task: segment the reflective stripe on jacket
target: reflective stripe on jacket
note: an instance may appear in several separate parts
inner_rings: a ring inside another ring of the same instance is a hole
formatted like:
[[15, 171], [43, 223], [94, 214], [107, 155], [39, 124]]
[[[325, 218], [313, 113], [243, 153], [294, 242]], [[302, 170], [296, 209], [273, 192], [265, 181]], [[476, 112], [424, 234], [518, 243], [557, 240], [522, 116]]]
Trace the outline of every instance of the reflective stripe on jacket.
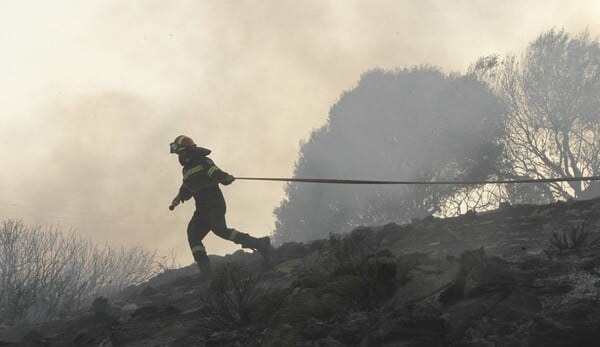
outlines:
[[219, 199], [223, 199], [222, 194], [218, 185], [218, 182], [228, 177], [229, 174], [221, 170], [211, 159], [206, 156], [211, 151], [200, 147], [187, 150], [181, 154], [180, 161], [183, 165], [182, 176], [183, 174], [183, 182], [180, 191], [180, 196], [183, 201], [190, 199], [193, 195], [197, 204], [201, 202], [209, 200], [213, 198]]

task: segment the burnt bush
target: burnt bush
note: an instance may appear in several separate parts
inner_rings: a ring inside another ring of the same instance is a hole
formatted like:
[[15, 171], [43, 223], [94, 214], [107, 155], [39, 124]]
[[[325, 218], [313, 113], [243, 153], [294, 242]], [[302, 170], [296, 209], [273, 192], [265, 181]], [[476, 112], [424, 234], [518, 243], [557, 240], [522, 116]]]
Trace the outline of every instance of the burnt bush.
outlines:
[[388, 250], [380, 249], [380, 239], [378, 234], [367, 228], [357, 228], [347, 234], [331, 234], [329, 238], [333, 263], [331, 270], [332, 281], [337, 276], [349, 275], [358, 279], [360, 287], [360, 293], [354, 300], [354, 305], [358, 308], [366, 308], [387, 298], [393, 293], [397, 284], [397, 266], [395, 256]]
[[364, 278], [368, 277], [369, 267], [369, 257], [376, 253], [380, 242], [374, 233], [369, 229], [357, 228], [346, 234], [330, 234], [329, 241], [334, 264], [333, 269], [336, 272], [342, 274], [352, 274]]
[[591, 240], [590, 237], [591, 233], [586, 227], [586, 223], [585, 221], [579, 225], [572, 226], [568, 229], [559, 231], [557, 230], [553, 231], [552, 235], [549, 241], [552, 250], [560, 252], [562, 251], [577, 250], [589, 247], [600, 245], [600, 239]]
[[207, 289], [201, 296], [201, 300], [211, 314], [216, 319], [215, 323], [219, 325], [226, 324], [232, 324], [237, 325], [246, 323], [249, 319], [251, 311], [258, 299], [266, 293], [260, 289], [261, 278], [259, 274], [253, 271], [245, 264], [241, 262], [226, 262], [218, 265], [213, 272], [212, 280]]

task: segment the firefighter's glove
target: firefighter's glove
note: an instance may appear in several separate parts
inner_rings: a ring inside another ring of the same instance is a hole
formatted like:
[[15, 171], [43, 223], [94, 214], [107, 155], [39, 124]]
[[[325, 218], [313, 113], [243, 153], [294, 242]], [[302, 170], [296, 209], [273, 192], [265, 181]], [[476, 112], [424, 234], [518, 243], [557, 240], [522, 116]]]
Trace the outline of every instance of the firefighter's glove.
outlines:
[[229, 175], [229, 176], [221, 181], [222, 184], [224, 185], [228, 185], [234, 182], [235, 180], [235, 178], [231, 175]]

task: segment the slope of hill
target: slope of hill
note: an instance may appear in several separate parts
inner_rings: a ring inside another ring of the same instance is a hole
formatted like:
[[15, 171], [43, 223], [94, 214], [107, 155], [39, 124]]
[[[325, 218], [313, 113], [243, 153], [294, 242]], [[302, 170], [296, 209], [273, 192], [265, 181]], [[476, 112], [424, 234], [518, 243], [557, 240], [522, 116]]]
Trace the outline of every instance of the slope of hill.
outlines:
[[141, 286], [126, 289], [118, 298], [97, 299], [88, 312], [59, 321], [21, 328], [0, 327], [0, 346], [286, 346], [579, 346], [596, 345], [600, 335], [600, 199], [542, 205], [502, 206], [497, 210], [479, 214], [470, 213], [454, 218], [440, 219], [431, 217], [408, 224], [358, 228], [349, 233], [307, 243], [287, 243], [274, 250], [266, 266], [258, 255], [240, 251], [224, 257], [213, 257], [215, 271], [212, 282], [199, 281], [194, 266], [165, 272]]

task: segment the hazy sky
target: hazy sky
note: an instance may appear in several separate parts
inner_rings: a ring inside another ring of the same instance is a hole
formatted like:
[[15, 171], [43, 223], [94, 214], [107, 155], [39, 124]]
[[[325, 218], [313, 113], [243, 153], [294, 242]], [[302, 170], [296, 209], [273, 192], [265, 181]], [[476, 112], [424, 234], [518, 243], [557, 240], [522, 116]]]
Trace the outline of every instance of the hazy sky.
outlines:
[[[300, 142], [325, 121], [329, 109], [344, 91], [352, 88], [365, 70], [428, 64], [440, 66], [446, 71], [463, 71], [479, 57], [490, 54], [519, 54], [532, 39], [554, 26], [575, 34], [587, 28], [594, 37], [600, 34], [600, 1], [578, 1], [481, 1], [477, 0], [367, 1], [264, 1], [46, 1], [0, 0], [0, 218], [21, 218], [32, 224], [58, 223], [100, 243], [142, 245], [163, 250], [175, 249], [182, 264], [191, 262], [184, 229], [193, 211], [193, 201], [170, 213], [167, 208], [181, 181], [178, 159], [168, 153], [168, 144], [179, 134], [189, 135], [200, 145], [214, 150], [212, 157], [220, 167], [236, 176], [291, 176]], [[228, 201], [228, 225], [258, 236], [269, 234], [273, 228], [272, 211], [283, 197], [283, 184], [239, 181], [223, 189]], [[210, 253], [225, 254], [240, 247], [210, 235], [205, 243]]]

